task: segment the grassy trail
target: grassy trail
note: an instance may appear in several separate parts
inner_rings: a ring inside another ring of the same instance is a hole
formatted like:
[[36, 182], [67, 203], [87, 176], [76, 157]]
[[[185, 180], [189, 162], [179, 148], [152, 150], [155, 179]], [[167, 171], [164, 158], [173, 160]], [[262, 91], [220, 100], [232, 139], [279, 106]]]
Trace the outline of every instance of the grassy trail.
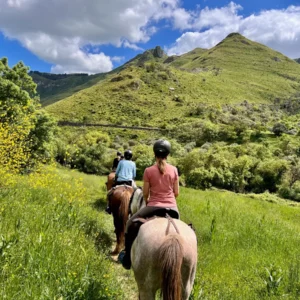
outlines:
[[[86, 205], [91, 206], [97, 213], [99, 218], [107, 225], [106, 230], [109, 235], [109, 238], [107, 242], [110, 250], [113, 250], [116, 242], [114, 231], [113, 220], [112, 216], [104, 212], [106, 205], [106, 185], [105, 187], [106, 177], [101, 176], [87, 175], [76, 172], [69, 173], [64, 170], [60, 170], [68, 177], [75, 177], [83, 179], [82, 183], [86, 189]], [[127, 298], [126, 299], [138, 299], [137, 288], [134, 278], [133, 273], [134, 272], [125, 270], [117, 260], [117, 256], [110, 256], [109, 252], [106, 253], [108, 259], [110, 262], [110, 268], [114, 269], [114, 274], [118, 275], [114, 278], [123, 291]]]

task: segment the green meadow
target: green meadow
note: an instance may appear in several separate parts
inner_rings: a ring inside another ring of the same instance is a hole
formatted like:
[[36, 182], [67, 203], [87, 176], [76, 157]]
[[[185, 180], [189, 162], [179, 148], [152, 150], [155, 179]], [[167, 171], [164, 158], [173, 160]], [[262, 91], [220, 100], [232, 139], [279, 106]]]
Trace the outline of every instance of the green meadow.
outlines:
[[[105, 177], [84, 174], [62, 168], [48, 167], [33, 175], [17, 176], [9, 187], [0, 189], [0, 299], [137, 299], [137, 290], [132, 271], [126, 271], [108, 255], [115, 241], [113, 231], [112, 218], [103, 212], [105, 207]], [[270, 194], [254, 195], [241, 195], [219, 190], [202, 191], [181, 187], [178, 203], [182, 220], [194, 225], [198, 240], [198, 266], [192, 299], [297, 299], [300, 295], [300, 260], [298, 251], [300, 244], [299, 204], [282, 200]]]

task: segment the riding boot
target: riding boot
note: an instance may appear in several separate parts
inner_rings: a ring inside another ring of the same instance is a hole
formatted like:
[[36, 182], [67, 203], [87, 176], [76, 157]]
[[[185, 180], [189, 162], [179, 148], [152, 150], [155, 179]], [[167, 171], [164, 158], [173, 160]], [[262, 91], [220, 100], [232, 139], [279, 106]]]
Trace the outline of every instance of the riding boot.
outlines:
[[125, 234], [125, 248], [119, 255], [119, 260], [122, 264], [125, 269], [129, 270], [131, 267], [131, 249], [134, 239], [130, 234], [126, 233]]
[[111, 210], [109, 206], [107, 206], [107, 208], [105, 210], [106, 213], [111, 214]]

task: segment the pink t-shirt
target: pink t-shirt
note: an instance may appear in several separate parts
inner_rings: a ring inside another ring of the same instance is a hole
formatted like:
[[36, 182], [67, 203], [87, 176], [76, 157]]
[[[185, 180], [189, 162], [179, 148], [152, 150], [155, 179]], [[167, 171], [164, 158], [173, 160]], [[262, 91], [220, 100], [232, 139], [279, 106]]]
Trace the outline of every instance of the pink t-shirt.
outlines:
[[174, 188], [174, 183], [178, 178], [178, 173], [177, 168], [169, 164], [166, 164], [165, 174], [161, 174], [157, 165], [154, 165], [145, 169], [143, 180], [149, 182], [150, 188], [150, 197], [147, 206], [154, 206], [167, 207], [172, 208], [177, 207], [176, 200], [174, 195], [173, 186]]

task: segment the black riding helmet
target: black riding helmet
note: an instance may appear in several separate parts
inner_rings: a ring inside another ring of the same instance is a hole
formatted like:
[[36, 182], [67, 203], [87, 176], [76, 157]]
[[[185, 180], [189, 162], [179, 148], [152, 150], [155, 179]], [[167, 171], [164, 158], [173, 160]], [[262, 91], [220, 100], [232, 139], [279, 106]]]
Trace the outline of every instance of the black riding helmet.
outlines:
[[155, 154], [155, 156], [160, 157], [165, 157], [169, 155], [171, 150], [171, 145], [167, 140], [163, 140], [161, 139], [159, 140], [158, 140], [154, 143], [153, 150]]
[[117, 153], [117, 156], [121, 156], [122, 154], [119, 150]]
[[127, 160], [131, 159], [133, 155], [131, 150], [126, 150], [124, 153], [124, 158]]

